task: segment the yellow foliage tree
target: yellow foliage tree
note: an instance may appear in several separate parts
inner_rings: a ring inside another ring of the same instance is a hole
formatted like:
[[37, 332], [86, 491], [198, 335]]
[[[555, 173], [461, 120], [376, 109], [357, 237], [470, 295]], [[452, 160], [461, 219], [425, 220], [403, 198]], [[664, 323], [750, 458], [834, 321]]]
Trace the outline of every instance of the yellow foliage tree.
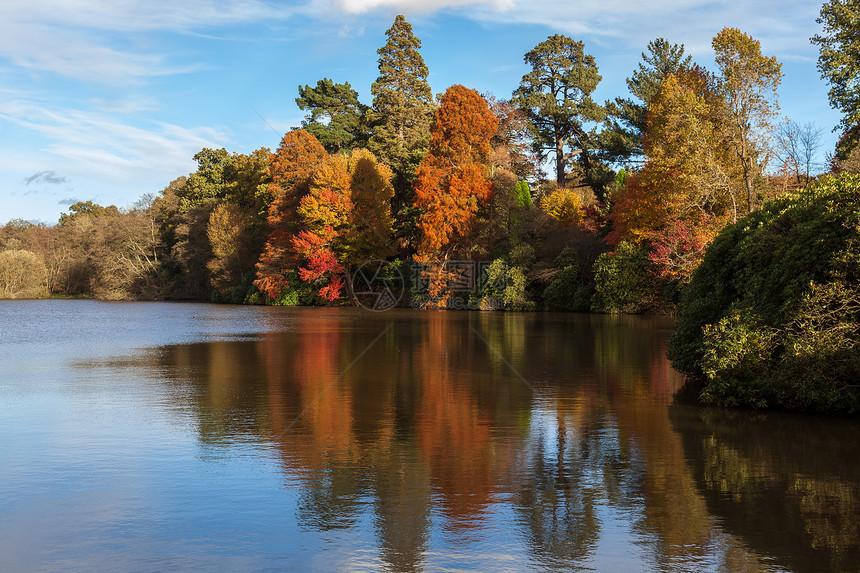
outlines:
[[563, 225], [569, 227], [581, 225], [583, 220], [583, 213], [579, 194], [569, 189], [561, 188], [543, 198], [541, 202], [542, 209], [551, 217]]

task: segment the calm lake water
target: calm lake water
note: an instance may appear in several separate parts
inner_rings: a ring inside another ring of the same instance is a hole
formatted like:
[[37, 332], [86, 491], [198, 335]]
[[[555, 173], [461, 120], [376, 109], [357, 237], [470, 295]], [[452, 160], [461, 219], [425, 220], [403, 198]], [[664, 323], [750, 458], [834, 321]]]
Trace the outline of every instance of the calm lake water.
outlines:
[[860, 421], [795, 415], [711, 410], [678, 403], [673, 398], [682, 381], [665, 360], [665, 344], [673, 323], [669, 319], [578, 315], [298, 309], [155, 303], [103, 303], [91, 301], [3, 301], [0, 312], [0, 571], [455, 571], [852, 571], [860, 565]]

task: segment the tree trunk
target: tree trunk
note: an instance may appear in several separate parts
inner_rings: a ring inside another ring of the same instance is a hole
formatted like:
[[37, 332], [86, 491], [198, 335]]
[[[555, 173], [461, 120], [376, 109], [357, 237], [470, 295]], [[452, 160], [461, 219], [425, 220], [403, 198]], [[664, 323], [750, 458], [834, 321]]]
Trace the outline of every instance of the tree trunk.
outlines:
[[556, 158], [556, 180], [559, 187], [563, 187], [565, 183], [564, 148], [563, 143], [557, 141], [555, 150]]

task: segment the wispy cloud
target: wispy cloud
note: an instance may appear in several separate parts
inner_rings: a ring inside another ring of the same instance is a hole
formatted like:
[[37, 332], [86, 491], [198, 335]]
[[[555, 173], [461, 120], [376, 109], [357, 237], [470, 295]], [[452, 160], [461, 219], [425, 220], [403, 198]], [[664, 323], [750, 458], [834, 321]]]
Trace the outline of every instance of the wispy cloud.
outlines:
[[381, 9], [411, 14], [421, 13], [425, 14], [447, 9], [455, 9], [474, 6], [483, 6], [495, 9], [506, 9], [513, 8], [516, 3], [512, 0], [338, 0], [337, 3], [341, 9], [348, 13], [355, 14], [364, 13]]
[[172, 0], [62, 0], [5, 0], [0, 6], [0, 20], [10, 23], [45, 22], [67, 27], [79, 27], [91, 30], [126, 32], [164, 31], [185, 32], [223, 25], [285, 19], [303, 10], [301, 5], [285, 5], [281, 2], [258, 0], [186, 0], [179, 2]]
[[57, 175], [55, 171], [49, 170], [45, 170], [36, 173], [24, 179], [25, 185], [30, 185], [34, 183], [41, 182], [54, 185], [61, 184], [66, 182], [66, 177], [64, 176]]
[[657, 3], [634, 0], [585, 0], [573, 3], [544, 2], [540, 0], [512, 0], [497, 6], [475, 1], [464, 7], [467, 14], [474, 19], [486, 22], [536, 24], [584, 39], [615, 45], [642, 47], [655, 37], [664, 37], [673, 42], [682, 42], [695, 52], [710, 53], [710, 39], [724, 26], [737, 27], [762, 41], [766, 52], [806, 53], [811, 51], [807, 38], [817, 30], [815, 20], [819, 6], [804, 0], [760, 0], [754, 3], [724, 2], [708, 0], [667, 0]]
[[283, 20], [296, 13], [297, 9], [259, 0], [243, 0], [236, 2], [224, 0], [185, 0], [181, 2], [170, 0], [127, 1], [83, 0], [4, 0], [0, 5], [0, 58], [6, 58], [16, 66], [33, 71], [53, 73], [84, 81], [116, 85], [142, 81], [146, 78], [188, 72], [198, 68], [193, 64], [174, 63], [172, 54], [159, 52], [158, 42], [147, 40], [147, 34], [162, 32], [192, 34], [226, 25]]
[[80, 201], [77, 198], [73, 197], [68, 197], [62, 199], [57, 202], [58, 205], [64, 206], [68, 206], [78, 202]]
[[[705, 0], [667, 0], [657, 3], [634, 0], [581, 0], [577, 2], [547, 2], [543, 0], [333, 0], [334, 4], [345, 14], [362, 14], [372, 12], [398, 12], [406, 14], [430, 14], [440, 11], [454, 11], [467, 18], [486, 23], [537, 25], [581, 39], [615, 47], [626, 47], [640, 50], [655, 37], [664, 37], [673, 42], [685, 43], [691, 52], [710, 53], [710, 40], [723, 26], [737, 27], [761, 40], [769, 53], [807, 54], [812, 52], [807, 39], [817, 30], [815, 20], [820, 5], [803, 0], [759, 0], [754, 3]], [[319, 9], [332, 3], [320, 0], [314, 3]]]
[[[156, 174], [172, 173], [180, 174], [188, 170], [191, 156], [204, 147], [221, 147], [228, 138], [224, 131], [213, 127], [189, 128], [162, 122], [144, 122], [140, 125], [132, 125], [121, 117], [99, 112], [52, 106], [47, 104], [19, 100], [0, 102], [0, 118], [43, 135], [49, 142], [46, 150], [54, 159], [65, 163], [64, 171], [71, 171], [104, 180], [125, 183], [136, 180], [149, 181]], [[44, 180], [46, 172], [35, 174], [33, 181]]]

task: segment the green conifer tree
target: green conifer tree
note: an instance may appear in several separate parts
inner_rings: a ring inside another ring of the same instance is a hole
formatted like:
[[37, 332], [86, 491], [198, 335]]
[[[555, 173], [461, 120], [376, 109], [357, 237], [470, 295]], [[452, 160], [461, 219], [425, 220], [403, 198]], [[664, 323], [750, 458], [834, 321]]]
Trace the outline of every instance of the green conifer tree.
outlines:
[[648, 43], [648, 52], [641, 54], [642, 60], [630, 78], [626, 80], [629, 91], [636, 99], [618, 97], [612, 102], [606, 102], [607, 116], [607, 128], [601, 135], [604, 157], [612, 162], [619, 162], [643, 158], [642, 137], [646, 133], [647, 108], [652, 98], [657, 94], [664, 79], [669, 75], [690, 67], [692, 63], [690, 55], [684, 56], [684, 44], [670, 44], [665, 38], [658, 38]]
[[365, 117], [368, 107], [358, 101], [358, 94], [348, 83], [336, 84], [330, 79], [325, 78], [318, 81], [316, 87], [299, 86], [299, 97], [295, 99], [299, 109], [311, 111], [302, 122], [302, 128], [316, 137], [331, 154], [346, 149], [351, 149], [365, 146], [368, 135]]
[[411, 180], [418, 165], [429, 147], [429, 129], [434, 109], [432, 91], [427, 81], [428, 69], [419, 51], [421, 43], [413, 34], [411, 25], [399, 14], [386, 34], [388, 41], [379, 51], [379, 76], [372, 86], [373, 104], [368, 114], [372, 131], [369, 148], [377, 157], [390, 165], [398, 177]]
[[568, 167], [573, 164], [581, 182], [592, 187], [598, 198], [603, 200], [606, 174], [595, 155], [597, 140], [594, 125], [604, 119], [605, 110], [590, 97], [601, 79], [593, 56], [584, 53], [583, 43], [561, 35], [553, 35], [525, 55], [524, 60], [533, 70], [523, 76], [519, 87], [514, 93], [511, 101], [521, 109], [531, 121], [534, 149], [542, 158], [553, 155], [556, 180], [562, 187], [568, 179]]

